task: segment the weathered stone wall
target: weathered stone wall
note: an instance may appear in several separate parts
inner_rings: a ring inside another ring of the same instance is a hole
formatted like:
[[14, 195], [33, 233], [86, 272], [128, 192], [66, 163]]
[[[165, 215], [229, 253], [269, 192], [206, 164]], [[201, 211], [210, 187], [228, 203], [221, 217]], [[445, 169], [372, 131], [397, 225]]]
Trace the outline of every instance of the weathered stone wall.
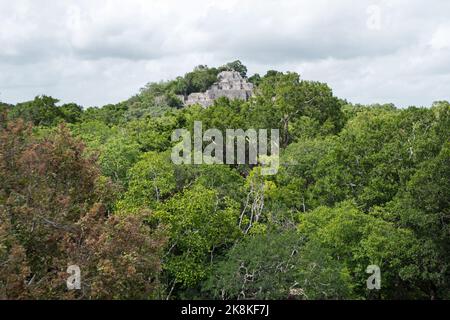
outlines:
[[204, 93], [191, 93], [184, 102], [186, 106], [195, 104], [199, 104], [205, 108], [213, 104], [214, 100], [221, 97], [226, 97], [230, 99], [235, 99], [248, 100], [253, 94], [253, 84], [249, 83], [236, 71], [224, 71], [219, 73], [217, 82], [211, 86], [211, 88]]

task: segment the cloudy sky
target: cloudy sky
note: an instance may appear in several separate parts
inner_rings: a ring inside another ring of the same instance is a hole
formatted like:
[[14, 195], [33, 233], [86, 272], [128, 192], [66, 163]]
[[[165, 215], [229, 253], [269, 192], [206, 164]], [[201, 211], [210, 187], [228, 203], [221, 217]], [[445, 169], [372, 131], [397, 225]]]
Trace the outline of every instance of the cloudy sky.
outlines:
[[450, 100], [450, 1], [446, 0], [261, 0], [211, 0], [207, 1], [143, 0], [0, 0], [0, 101], [12, 103], [32, 99], [35, 95], [46, 94], [59, 98], [63, 102], [76, 102], [85, 106], [102, 105], [127, 99], [148, 82], [170, 79], [189, 71], [198, 64], [217, 66], [239, 58], [248, 68], [250, 73], [264, 73], [270, 69], [299, 72], [303, 79], [322, 81], [329, 84], [336, 95], [356, 103], [394, 103], [399, 106], [420, 105], [427, 106], [437, 100]]

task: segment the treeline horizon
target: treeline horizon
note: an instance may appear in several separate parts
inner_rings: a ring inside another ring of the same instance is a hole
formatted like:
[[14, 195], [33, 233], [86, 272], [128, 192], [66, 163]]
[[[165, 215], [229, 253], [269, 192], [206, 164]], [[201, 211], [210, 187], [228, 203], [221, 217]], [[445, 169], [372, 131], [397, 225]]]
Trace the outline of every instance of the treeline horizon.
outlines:
[[[247, 77], [247, 68], [238, 60], [217, 68], [201, 66], [175, 80], [149, 84], [136, 95], [123, 102], [85, 109], [74, 103], [58, 105], [58, 100], [49, 96], [38, 96], [34, 100], [13, 105], [0, 104], [0, 299], [450, 299], [450, 102], [438, 101], [428, 108], [421, 107], [397, 108], [393, 104], [355, 105], [335, 96], [328, 84], [304, 80], [295, 72], [268, 71], [263, 77], [257, 74]], [[280, 129], [280, 169], [275, 176], [263, 176], [259, 165], [176, 165], [170, 161], [172, 131], [183, 128], [191, 130], [195, 121], [201, 121], [204, 129]], [[206, 109], [199, 106], [184, 107], [178, 96], [208, 90], [222, 70], [235, 70], [255, 85], [255, 96], [246, 101], [221, 98]], [[78, 265], [81, 270], [81, 290], [69, 291], [66, 286], [68, 265]], [[369, 290], [366, 285], [368, 265], [378, 265], [381, 271], [381, 290]]]
[[[200, 65], [195, 67], [193, 71], [187, 73], [183, 76], [180, 76], [173, 80], [161, 80], [158, 82], [150, 82], [140, 89], [138, 94], [133, 95], [128, 99], [115, 103], [107, 103], [103, 105], [85, 105], [74, 102], [63, 102], [59, 99], [46, 94], [37, 94], [34, 99], [15, 103], [10, 103], [0, 100], [0, 110], [5, 110], [17, 106], [21, 106], [31, 103], [37, 99], [42, 98], [50, 98], [55, 101], [55, 106], [59, 107], [61, 111], [61, 120], [68, 122], [75, 120], [69, 116], [63, 114], [71, 111], [64, 109], [73, 109], [76, 113], [80, 107], [83, 111], [107, 108], [118, 107], [136, 100], [147, 91], [153, 91], [152, 94], [160, 94], [173, 99], [172, 101], [166, 101], [168, 106], [175, 108], [179, 108], [184, 107], [182, 103], [175, 95], [184, 95], [186, 98], [190, 93], [201, 92], [205, 92], [213, 83], [217, 81], [217, 76], [221, 71], [230, 70], [239, 72], [243, 78], [256, 86], [260, 83], [261, 79], [268, 76], [280, 72], [275, 70], [268, 70], [263, 77], [258, 72], [250, 76], [247, 75], [248, 69], [240, 60], [227, 63], [220, 67], [213, 67], [211, 68], [206, 65]], [[410, 105], [406, 107], [400, 107], [391, 102], [385, 103], [364, 103], [350, 102], [345, 98], [339, 98], [342, 104], [346, 104], [359, 107], [382, 106], [388, 106], [400, 109], [405, 109], [411, 107], [428, 108], [435, 104], [441, 101], [437, 100], [428, 106], [422, 105], [418, 106]]]

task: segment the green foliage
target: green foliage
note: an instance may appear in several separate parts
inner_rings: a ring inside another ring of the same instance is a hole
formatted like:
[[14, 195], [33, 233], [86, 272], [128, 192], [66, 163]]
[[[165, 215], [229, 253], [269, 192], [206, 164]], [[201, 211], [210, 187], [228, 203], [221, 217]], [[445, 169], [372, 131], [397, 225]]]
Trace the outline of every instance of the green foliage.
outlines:
[[103, 145], [101, 149], [102, 151], [99, 157], [99, 163], [103, 174], [109, 177], [114, 181], [125, 185], [128, 181], [128, 171], [137, 161], [140, 155], [139, 146], [137, 143], [129, 140], [124, 137], [118, 137], [118, 138], [109, 140], [106, 144]]
[[214, 266], [214, 271], [205, 284], [205, 290], [215, 298], [226, 299], [327, 299], [351, 298], [351, 285], [350, 278], [344, 266], [338, 262], [330, 259], [320, 247], [305, 246], [305, 242], [301, 236], [293, 231], [286, 231], [281, 233], [274, 233], [262, 234], [246, 238], [237, 244], [227, 253], [226, 257]]
[[219, 261], [214, 266], [213, 271], [204, 288], [210, 292], [214, 298], [227, 299], [286, 299], [289, 295], [290, 288], [295, 286], [296, 281], [295, 274], [295, 269], [297, 266], [299, 252], [303, 244], [302, 239], [294, 232], [286, 232], [279, 234], [263, 234], [247, 237], [238, 243], [229, 250], [225, 258]]
[[62, 114], [63, 119], [68, 123], [76, 123], [80, 121], [83, 113], [83, 111], [82, 107], [74, 103], [68, 103], [70, 104], [65, 104], [60, 107], [60, 110]]
[[302, 117], [308, 117], [318, 122], [316, 124], [324, 127], [325, 132], [334, 133], [338, 132], [342, 125], [340, 106], [338, 99], [334, 97], [331, 90], [327, 85], [317, 82], [301, 81], [299, 75], [295, 73], [268, 73], [259, 84], [253, 114], [254, 112], [254, 120], [258, 127], [265, 128], [279, 128], [282, 141], [282, 146], [285, 147], [293, 140], [293, 132], [297, 132], [300, 124], [294, 125]]
[[[61, 106], [57, 106], [58, 100], [45, 95], [43, 96], [38, 96], [32, 101], [17, 104], [16, 106], [3, 107], [4, 111], [8, 111], [9, 119], [15, 119], [20, 118], [37, 126], [54, 126], [63, 121], [70, 123], [76, 123], [80, 121], [84, 110], [78, 105], [73, 103], [65, 104]], [[0, 112], [3, 110], [0, 106]]]
[[301, 235], [325, 248], [333, 258], [343, 262], [350, 273], [357, 294], [361, 297], [365, 296], [367, 274], [365, 272], [368, 265], [377, 265], [381, 268], [383, 276], [383, 285], [379, 293], [382, 298], [392, 299], [401, 297], [409, 288], [411, 295], [420, 294], [411, 289], [411, 281], [420, 276], [420, 243], [410, 230], [397, 227], [391, 223], [364, 213], [349, 203], [343, 203], [333, 208], [321, 207], [300, 217], [299, 231]]
[[217, 81], [217, 76], [220, 71], [216, 68], [209, 68], [205, 65], [198, 65], [193, 71], [188, 73], [183, 77], [179, 77], [175, 80], [167, 84], [170, 91], [176, 94], [187, 96], [191, 93], [196, 92], [205, 92], [213, 83]]
[[120, 103], [115, 105], [110, 104], [105, 106], [101, 108], [94, 107], [86, 109], [83, 114], [82, 118], [84, 122], [88, 122], [93, 120], [102, 122], [107, 125], [113, 125], [118, 124], [123, 122], [124, 116], [128, 109], [128, 106], [124, 103]]
[[104, 145], [111, 139], [113, 139], [119, 135], [119, 131], [117, 127], [111, 127], [101, 121], [95, 120], [89, 120], [70, 126], [72, 133], [76, 136], [83, 140], [89, 149], [94, 150], [98, 150]]
[[22, 118], [26, 121], [35, 124], [33, 125], [51, 126], [56, 125], [62, 118], [62, 113], [60, 109], [56, 106], [58, 100], [48, 96], [38, 96], [32, 101], [22, 103], [18, 104], [11, 109], [9, 113], [10, 119]]
[[351, 276], [351, 272], [342, 260], [334, 258], [332, 251], [322, 246], [314, 241], [308, 241], [299, 253], [299, 260], [296, 271], [295, 277], [296, 281], [296, 285], [290, 293], [295, 297], [308, 300], [353, 299], [359, 299], [358, 295], [354, 291], [355, 283]]
[[336, 142], [333, 137], [322, 139], [306, 139], [288, 146], [283, 152], [281, 156], [281, 166], [278, 173], [275, 178], [276, 189], [271, 193], [271, 197], [268, 204], [275, 215], [295, 214], [295, 212], [305, 212], [311, 210], [322, 204], [315, 199], [315, 190], [317, 182], [321, 177], [316, 175], [315, 169], [322, 160], [334, 146]]
[[244, 180], [237, 171], [230, 168], [226, 166], [221, 165], [217, 165], [203, 166], [201, 165], [194, 169], [194, 175], [196, 178], [196, 183], [205, 187], [209, 189], [214, 189], [221, 198], [225, 197], [229, 197], [237, 201], [240, 201], [242, 194], [242, 189], [244, 184]]
[[227, 198], [220, 200], [217, 192], [200, 185], [196, 185], [176, 195], [160, 206], [154, 217], [161, 223], [167, 226], [170, 238], [169, 242], [168, 261], [163, 265], [173, 282], [185, 286], [195, 286], [208, 275], [215, 254], [234, 241], [240, 235], [236, 223], [238, 216], [238, 208], [235, 202]]
[[[247, 68], [238, 60], [217, 68], [198, 66], [191, 72], [170, 81], [148, 84], [136, 95], [121, 103], [85, 109], [72, 103], [59, 106], [55, 98], [44, 96], [13, 106], [0, 103], [0, 298], [73, 298], [53, 271], [70, 262], [66, 252], [75, 252], [74, 257], [88, 269], [89, 292], [81, 298], [337, 299], [441, 299], [450, 297], [449, 223], [450, 209], [450, 103], [437, 101], [429, 108], [396, 109], [393, 104], [354, 105], [336, 97], [326, 84], [302, 80], [298, 74], [270, 70], [262, 77], [256, 74], [247, 79], [255, 85], [255, 96], [246, 101], [219, 98], [208, 108], [182, 106], [183, 95], [207, 90], [222, 70], [235, 70], [246, 76]], [[262, 176], [260, 165], [174, 165], [170, 159], [173, 130], [183, 128], [192, 131], [194, 121], [201, 121], [204, 129], [279, 129], [281, 137], [280, 169], [275, 176]], [[366, 289], [366, 267], [372, 263], [381, 267], [382, 290], [372, 291]], [[69, 123], [65, 129], [57, 126], [61, 122]], [[35, 126], [29, 129], [22, 120]]]
[[395, 221], [403, 227], [413, 230], [422, 243], [422, 255], [425, 257], [421, 267], [420, 286], [432, 297], [439, 296], [449, 298], [449, 292], [444, 288], [448, 288], [449, 284], [450, 257], [447, 255], [450, 250], [450, 225], [449, 221], [450, 213], [450, 199], [449, 195], [450, 185], [450, 143], [446, 142], [437, 157], [423, 163], [398, 196], [388, 205], [384, 214], [385, 218]]
[[260, 84], [261, 80], [261, 76], [259, 74], [256, 74], [252, 75], [252, 76], [248, 78], [248, 81], [254, 85], [257, 86]]
[[118, 201], [117, 206], [117, 211], [135, 212], [142, 208], [155, 208], [157, 204], [167, 197], [175, 190], [176, 184], [174, 173], [174, 167], [170, 160], [170, 156], [166, 153], [146, 152], [140, 159], [128, 172], [128, 188], [122, 200]]
[[242, 77], [245, 78], [246, 78], [247, 74], [247, 68], [245, 65], [244, 66], [240, 60], [235, 60], [237, 61], [230, 62], [219, 68], [220, 71], [224, 70], [231, 71], [235, 71], [239, 72]]
[[393, 199], [401, 185], [405, 184], [411, 177], [417, 167], [422, 161], [434, 157], [439, 152], [440, 144], [435, 144], [430, 142], [441, 140], [436, 134], [436, 130], [440, 123], [433, 114], [432, 110], [412, 108], [404, 111], [376, 108], [359, 112], [354, 118], [350, 120], [340, 134], [336, 144], [319, 163], [316, 169], [317, 183], [313, 192], [320, 203], [333, 204], [350, 197], [355, 199], [367, 210], [376, 205], [382, 205]]
[[163, 115], [175, 108], [180, 108], [182, 104], [180, 100], [172, 93], [166, 91], [169, 89], [156, 89], [160, 84], [151, 83], [146, 88], [142, 89], [140, 94], [132, 98], [127, 101], [127, 109], [123, 116], [126, 121], [130, 121], [143, 118], [154, 117], [158, 117]]
[[171, 145], [171, 133], [177, 128], [178, 122], [177, 118], [169, 114], [163, 117], [142, 119], [129, 122], [126, 125], [126, 130], [131, 137], [138, 144], [141, 151], [166, 151]]

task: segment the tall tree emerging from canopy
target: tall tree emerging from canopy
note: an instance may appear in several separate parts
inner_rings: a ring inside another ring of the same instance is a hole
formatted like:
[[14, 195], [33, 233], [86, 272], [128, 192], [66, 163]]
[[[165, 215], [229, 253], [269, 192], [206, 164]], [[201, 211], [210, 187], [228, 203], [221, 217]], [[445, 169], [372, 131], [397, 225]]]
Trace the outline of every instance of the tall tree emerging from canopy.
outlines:
[[234, 71], [239, 72], [242, 77], [245, 78], [247, 77], [247, 67], [239, 60], [235, 60], [237, 61], [230, 62], [219, 68], [220, 71], [225, 70]]
[[[37, 96], [34, 100], [22, 103], [20, 103], [13, 107], [9, 107], [9, 115], [10, 119], [22, 118], [26, 121], [32, 122], [34, 125], [41, 126], [53, 126], [64, 120], [69, 123], [74, 123], [79, 121], [82, 115], [83, 111], [81, 107], [73, 103], [65, 104], [60, 107], [56, 104], [60, 101], [52, 97], [43, 95], [44, 96]], [[0, 105], [0, 113], [2, 109]]]
[[342, 116], [338, 99], [334, 97], [331, 89], [326, 84], [301, 80], [299, 75], [295, 73], [268, 72], [258, 87], [254, 113], [254, 120], [259, 127], [264, 128], [280, 128], [281, 146], [286, 147], [293, 139], [293, 131], [295, 123], [302, 117], [308, 117], [317, 121], [322, 126], [326, 127], [330, 133], [338, 132], [342, 125], [341, 120]]

